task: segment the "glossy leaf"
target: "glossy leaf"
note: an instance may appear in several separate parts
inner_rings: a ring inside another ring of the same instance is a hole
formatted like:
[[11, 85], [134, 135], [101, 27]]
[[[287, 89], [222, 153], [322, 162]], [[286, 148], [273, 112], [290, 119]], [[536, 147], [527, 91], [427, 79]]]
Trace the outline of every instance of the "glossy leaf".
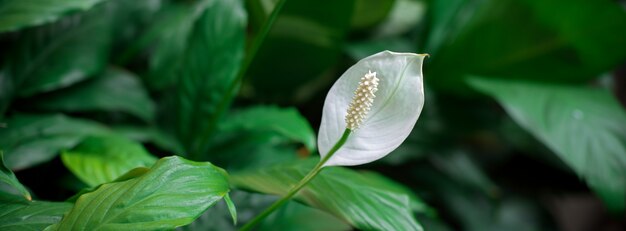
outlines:
[[[486, 76], [499, 76], [511, 79], [522, 79], [546, 82], [582, 83], [594, 78], [622, 63], [626, 57], [626, 50], [622, 44], [626, 39], [626, 12], [617, 2], [610, 0], [589, 1], [585, 0], [557, 0], [553, 1], [533, 0], [444, 0], [433, 2], [430, 7], [432, 28], [424, 50], [434, 56], [429, 69], [433, 86], [458, 93], [471, 89], [465, 84], [464, 76], [468, 74]], [[555, 13], [556, 8], [560, 9]]]
[[[371, 178], [346, 168], [336, 167], [325, 169], [296, 195], [297, 199], [311, 206], [328, 212], [349, 223], [358, 229], [369, 230], [421, 230], [421, 226], [415, 220], [410, 208], [412, 196], [400, 192], [396, 189], [389, 189], [380, 185], [396, 184], [385, 178], [381, 177]], [[277, 195], [283, 195], [312, 169], [317, 161], [313, 159], [294, 163], [282, 164], [271, 167], [235, 174], [231, 176], [232, 181], [237, 187]]]
[[12, 31], [26, 27], [42, 24], [54, 21], [68, 13], [77, 11], [86, 10], [92, 7], [103, 0], [50, 0], [46, 1], [30, 0], [5, 0], [0, 2], [0, 32]]
[[74, 112], [89, 111], [119, 111], [128, 113], [149, 122], [154, 119], [155, 107], [143, 86], [136, 76], [129, 72], [119, 69], [110, 68], [100, 76], [92, 80], [65, 90], [48, 95], [43, 99], [37, 103], [37, 107], [49, 110]]
[[91, 187], [112, 181], [129, 171], [137, 167], [148, 167], [155, 163], [157, 159], [145, 150], [141, 144], [132, 141], [125, 138], [114, 136], [108, 136], [104, 137], [87, 137], [82, 142], [72, 149], [62, 153], [61, 158], [65, 166], [80, 179]]
[[370, 71], [376, 72], [379, 80], [378, 90], [370, 111], [360, 127], [352, 132], [343, 146], [326, 162], [324, 166], [343, 165], [357, 165], [372, 162], [385, 156], [395, 149], [407, 138], [414, 126], [421, 112], [424, 102], [422, 63], [425, 56], [411, 53], [397, 53], [384, 51], [363, 59], [351, 67], [338, 79], [330, 90], [325, 100], [321, 124], [318, 137], [318, 148], [323, 158], [340, 138], [346, 129], [345, 115], [361, 78]]
[[626, 113], [617, 100], [607, 91], [595, 89], [498, 80], [490, 80], [482, 78], [473, 78], [470, 82], [475, 88], [492, 96], [498, 100], [515, 121], [544, 143], [553, 151], [580, 176], [585, 179], [588, 184], [605, 202], [608, 207], [617, 211], [623, 211], [626, 207], [626, 126]]
[[97, 123], [91, 121], [73, 118], [62, 115], [17, 115], [6, 121], [6, 128], [0, 129], [0, 149], [4, 150], [6, 165], [12, 169], [24, 169], [53, 159], [61, 150], [70, 148], [77, 144], [85, 137], [91, 135], [106, 134], [110, 132], [108, 129]]
[[[0, 185], [5, 184], [11, 187], [19, 193], [26, 199], [31, 200], [32, 198], [29, 191], [21, 184], [13, 172], [5, 166], [4, 161], [4, 155], [2, 151], [0, 151]], [[2, 187], [0, 187], [0, 191], [3, 191]]]
[[177, 91], [178, 107], [178, 129], [179, 139], [193, 156], [204, 152], [209, 134], [216, 126], [217, 120], [213, 119], [219, 114], [218, 109], [222, 103], [229, 103], [231, 98], [230, 87], [234, 82], [243, 58], [246, 20], [246, 14], [239, 1], [216, 0], [200, 17], [195, 23], [181, 66]]
[[[254, 91], [255, 99], [267, 102], [291, 102], [304, 100], [327, 83], [321, 76], [336, 63], [341, 53], [342, 44], [349, 30], [352, 12], [356, 0], [329, 1], [301, 0], [299, 1], [286, 1], [279, 15], [266, 38], [263, 42], [252, 62], [246, 76], [250, 82], [250, 86]], [[308, 93], [295, 94], [305, 88]], [[253, 3], [262, 4], [264, 1], [252, 1]], [[281, 64], [280, 69], [275, 66]]]
[[81, 195], [73, 207], [58, 224], [51, 226], [46, 230], [170, 230], [180, 226], [188, 224], [228, 193], [229, 185], [224, 171], [207, 162], [194, 162], [173, 156], [161, 159], [146, 173], [135, 178], [101, 185], [97, 190]]
[[311, 151], [315, 150], [315, 135], [307, 120], [294, 108], [280, 108], [273, 106], [257, 106], [234, 112], [220, 124], [220, 130], [229, 131], [241, 130], [252, 131], [270, 131], [275, 132], [288, 138], [302, 143]]
[[5, 194], [0, 192], [0, 229], [8, 231], [33, 230], [42, 230], [48, 226], [60, 221], [64, 213], [70, 210], [72, 206], [72, 203], [60, 202], [30, 201], [16, 196]]

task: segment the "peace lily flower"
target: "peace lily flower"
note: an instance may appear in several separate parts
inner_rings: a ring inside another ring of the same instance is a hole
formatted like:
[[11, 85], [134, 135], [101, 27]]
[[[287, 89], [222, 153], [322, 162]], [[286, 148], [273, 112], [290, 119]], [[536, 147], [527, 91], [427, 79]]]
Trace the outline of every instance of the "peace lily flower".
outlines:
[[[347, 166], [365, 164], [379, 159], [387, 155], [398, 147], [407, 137], [413, 128], [421, 112], [424, 103], [422, 65], [425, 55], [409, 53], [399, 53], [384, 51], [363, 59], [346, 71], [335, 83], [330, 90], [326, 98], [318, 138], [318, 147], [322, 160], [322, 166]], [[339, 143], [344, 135], [347, 136], [343, 144]], [[337, 149], [333, 150], [336, 145], [340, 145]]]
[[241, 230], [249, 230], [255, 225], [285, 203], [320, 172], [325, 166], [347, 166], [365, 164], [379, 159], [387, 155], [398, 147], [408, 136], [415, 124], [421, 112], [424, 103], [422, 65], [425, 54], [399, 53], [385, 51], [373, 55], [361, 60], [346, 71], [334, 84], [327, 95], [324, 106], [321, 125], [318, 137], [318, 148], [322, 157], [319, 163], [299, 182], [285, 195], [252, 220], [243, 226]]

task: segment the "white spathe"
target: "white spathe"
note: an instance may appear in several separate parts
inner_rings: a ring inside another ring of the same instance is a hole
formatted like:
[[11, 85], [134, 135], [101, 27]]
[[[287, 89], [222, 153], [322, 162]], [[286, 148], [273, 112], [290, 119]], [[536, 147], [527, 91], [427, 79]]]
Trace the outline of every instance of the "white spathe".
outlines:
[[362, 77], [370, 71], [376, 72], [379, 80], [378, 89], [376, 96], [370, 111], [359, 128], [352, 132], [343, 146], [326, 162], [323, 166], [350, 166], [368, 163], [379, 159], [387, 155], [394, 150], [407, 138], [414, 126], [421, 112], [424, 102], [422, 66], [425, 54], [399, 53], [384, 51], [363, 59], [351, 67], [334, 83], [325, 100], [318, 138], [318, 148], [323, 158], [341, 137], [346, 128], [345, 116], [350, 103]]

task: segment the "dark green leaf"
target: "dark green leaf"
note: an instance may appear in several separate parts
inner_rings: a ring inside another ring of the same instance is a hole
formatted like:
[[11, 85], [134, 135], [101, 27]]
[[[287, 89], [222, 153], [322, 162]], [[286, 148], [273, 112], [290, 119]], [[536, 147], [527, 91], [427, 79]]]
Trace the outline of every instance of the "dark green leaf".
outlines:
[[351, 20], [351, 26], [356, 29], [366, 29], [370, 27], [374, 26], [381, 22], [387, 17], [395, 3], [397, 3], [397, 0], [356, 0], [354, 4], [354, 8]]
[[61, 115], [17, 115], [6, 122], [6, 128], [0, 128], [0, 149], [3, 149], [5, 153], [5, 160], [8, 167], [12, 169], [24, 169], [50, 160], [56, 156], [61, 150], [70, 148], [77, 144], [86, 136], [111, 133], [108, 129], [99, 124], [86, 120], [72, 118]]
[[[503, 76], [514, 79], [525, 79], [546, 82], [559, 82], [578, 83], [587, 81], [623, 62], [626, 57], [626, 50], [623, 43], [626, 39], [626, 12], [617, 2], [610, 0], [589, 1], [585, 0], [557, 0], [553, 1], [533, 0], [445, 0], [433, 2], [431, 9], [432, 25], [425, 52], [432, 54], [430, 73], [433, 78], [429, 78], [434, 86], [451, 90], [469, 89], [462, 78], [467, 74], [490, 76]], [[558, 8], [558, 13], [553, 12]]]
[[626, 113], [618, 102], [608, 91], [596, 89], [541, 84], [477, 78], [472, 78], [470, 82], [475, 88], [492, 96], [498, 100], [514, 120], [544, 143], [553, 151], [593, 188], [606, 203], [609, 208], [618, 211], [623, 211], [626, 207], [626, 125]]
[[52, 224], [59, 222], [65, 212], [69, 211], [72, 206], [72, 203], [58, 202], [30, 201], [21, 198], [6, 194], [0, 192], [0, 229], [7, 231], [40, 230], [42, 230]]
[[[0, 151], [0, 180], [1, 184], [6, 184], [11, 187], [27, 199], [27, 200], [31, 200], [32, 198], [29, 191], [21, 184], [13, 172], [5, 166], [4, 161], [4, 155], [2, 151]], [[0, 189], [2, 189], [1, 186]]]
[[226, 118], [219, 126], [221, 131], [240, 131], [242, 130], [251, 132], [260, 131], [272, 131], [295, 141], [303, 143], [311, 152], [315, 150], [316, 145], [316, 141], [314, 132], [307, 120], [294, 108], [280, 108], [273, 106], [257, 106], [244, 109], [236, 112]]
[[207, 143], [207, 133], [214, 129], [217, 121], [211, 118], [219, 113], [218, 108], [224, 108], [222, 103], [230, 103], [231, 98], [230, 87], [234, 82], [243, 58], [245, 34], [246, 14], [239, 1], [217, 0], [203, 13], [195, 23], [185, 51], [180, 70], [180, 76], [177, 89], [178, 105], [178, 130], [179, 138], [187, 150], [191, 150], [193, 156], [203, 152]]
[[0, 73], [1, 83], [3, 83], [0, 101], [0, 114], [4, 113], [14, 96], [30, 96], [37, 93], [49, 91], [70, 85], [85, 79], [102, 70], [107, 62], [111, 39], [109, 18], [105, 16], [106, 9], [98, 7], [81, 15], [65, 19], [53, 24], [31, 29], [20, 33], [15, 38], [15, 44], [5, 57], [7, 61], [2, 64]]
[[87, 10], [96, 4], [104, 0], [50, 0], [46, 1], [30, 0], [4, 0], [0, 2], [0, 32], [16, 30], [24, 27], [33, 26], [54, 21], [66, 14], [75, 11]]
[[114, 180], [130, 170], [139, 167], [147, 167], [152, 165], [157, 159], [145, 150], [142, 145], [122, 137], [114, 136], [104, 136], [100, 137], [87, 137], [82, 142], [72, 149], [62, 153], [61, 158], [65, 166], [80, 179], [84, 182], [93, 187]]
[[[376, 37], [388, 37], [397, 36], [412, 30], [416, 28], [419, 23], [424, 19], [426, 9], [425, 2], [421, 0], [396, 0], [386, 20], [381, 23], [376, 29], [375, 34]], [[409, 52], [416, 52], [416, 50], [412, 50]], [[387, 50], [396, 51], [391, 49]]]
[[184, 58], [186, 47], [193, 30], [194, 25], [198, 19], [206, 9], [209, 1], [203, 0], [193, 4], [183, 3], [174, 3], [164, 6], [156, 15], [154, 21], [150, 26], [132, 45], [129, 52], [134, 53], [138, 49], [144, 49], [151, 46], [149, 60], [149, 71], [146, 83], [151, 87], [155, 89], [161, 89], [175, 83], [177, 73]]
[[[341, 53], [341, 46], [350, 27], [351, 13], [354, 6], [354, 0], [332, 1], [302, 0], [300, 1], [287, 1], [267, 37], [263, 42], [252, 62], [247, 74], [256, 98], [260, 100], [270, 100], [274, 102], [285, 102], [300, 101], [308, 97], [331, 80], [327, 79], [315, 80], [336, 63]], [[300, 92], [301, 88], [309, 92]]]
[[[421, 226], [416, 221], [411, 210], [411, 196], [398, 190], [401, 186], [390, 188], [379, 186], [383, 185], [387, 186], [394, 183], [383, 177], [368, 177], [343, 167], [329, 167], [324, 170], [297, 194], [296, 198], [313, 207], [326, 211], [346, 221], [357, 228], [367, 230], [422, 230]], [[280, 195], [286, 194], [289, 189], [305, 176], [308, 172], [316, 164], [317, 160], [312, 159], [304, 161], [278, 165], [271, 167], [232, 175], [232, 182], [239, 187], [265, 193]]]
[[37, 107], [50, 110], [75, 112], [80, 111], [117, 111], [126, 112], [144, 120], [149, 122], [153, 120], [155, 107], [148, 94], [139, 81], [132, 73], [119, 69], [109, 68], [106, 72], [94, 79], [79, 85], [48, 95], [37, 103]]
[[326, 212], [300, 204], [300, 203], [291, 201], [284, 205], [260, 224], [257, 230], [260, 231], [272, 231], [276, 230], [287, 231], [317, 231], [321, 230], [328, 231], [345, 231], [352, 230], [350, 226], [343, 221]]
[[378, 39], [366, 41], [351, 43], [346, 47], [346, 51], [350, 57], [355, 60], [359, 60], [369, 56], [376, 53], [383, 51], [388, 50], [395, 52], [414, 52], [416, 49], [415, 45], [413, 44], [407, 39], [399, 37], [394, 37], [392, 38], [382, 39]]
[[459, 151], [453, 153], [441, 155], [430, 155], [431, 162], [437, 170], [439, 170], [458, 182], [470, 187], [481, 190], [489, 196], [496, 196], [499, 190], [496, 185], [492, 182], [478, 165], [465, 153]]
[[145, 127], [123, 126], [119, 126], [112, 128], [116, 133], [127, 137], [133, 140], [146, 143], [151, 143], [155, 145], [164, 150], [171, 152], [171, 153], [182, 154], [184, 153], [183, 149], [180, 143], [173, 137], [169, 134], [162, 131], [155, 127]]
[[168, 157], [160, 160], [147, 173], [135, 178], [101, 185], [97, 190], [81, 195], [72, 209], [63, 218], [58, 224], [48, 228], [48, 230], [168, 230], [190, 223], [229, 192], [229, 184], [224, 171], [207, 162], [193, 162], [177, 157]]

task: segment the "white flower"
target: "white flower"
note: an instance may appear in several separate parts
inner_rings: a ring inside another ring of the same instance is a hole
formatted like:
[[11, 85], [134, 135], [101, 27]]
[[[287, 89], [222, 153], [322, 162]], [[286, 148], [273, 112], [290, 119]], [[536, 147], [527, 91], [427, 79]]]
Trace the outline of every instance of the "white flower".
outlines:
[[349, 131], [349, 135], [342, 146], [325, 162], [323, 166], [345, 166], [365, 164], [382, 158], [398, 147], [408, 136], [415, 124], [421, 112], [424, 102], [422, 68], [423, 58], [428, 55], [409, 53], [399, 53], [384, 51], [363, 59], [347, 70], [335, 83], [330, 90], [326, 98], [318, 138], [318, 148], [323, 159], [341, 138], [345, 131]]

